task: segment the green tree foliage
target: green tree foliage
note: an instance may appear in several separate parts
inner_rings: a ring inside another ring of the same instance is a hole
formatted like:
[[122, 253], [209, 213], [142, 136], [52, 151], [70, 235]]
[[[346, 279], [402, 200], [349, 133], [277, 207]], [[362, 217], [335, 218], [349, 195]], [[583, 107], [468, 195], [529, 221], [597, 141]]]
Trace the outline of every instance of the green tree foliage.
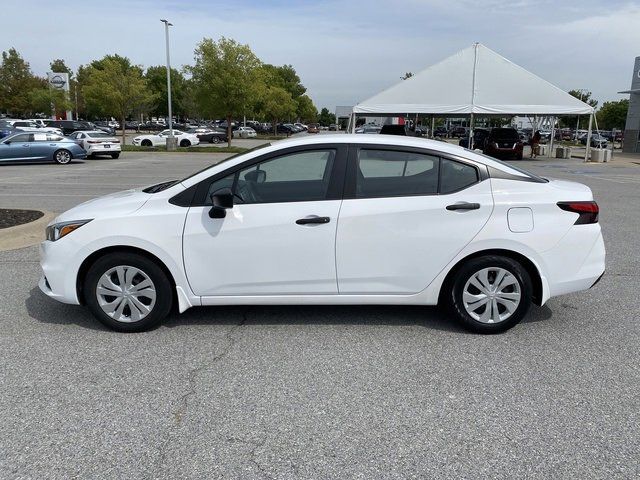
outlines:
[[623, 99], [618, 101], [605, 102], [596, 114], [599, 127], [606, 130], [616, 129], [620, 130], [624, 130], [628, 111], [629, 103], [629, 99]]
[[15, 48], [10, 49], [2, 52], [2, 62], [0, 65], [0, 111], [13, 115], [19, 116], [26, 115], [32, 112], [31, 101], [31, 91], [35, 89], [40, 89], [47, 88], [47, 84], [46, 80], [33, 75], [30, 69], [29, 63], [22, 58]]
[[[145, 77], [151, 91], [156, 97], [156, 101], [150, 112], [154, 116], [166, 117], [168, 112], [166, 66], [152, 66], [147, 69], [145, 73]], [[184, 75], [178, 70], [171, 68], [171, 79], [172, 113], [179, 117], [183, 117], [187, 115], [187, 107], [188, 101], [187, 96], [190, 92]]]
[[50, 64], [50, 68], [51, 72], [58, 73], [68, 73], [70, 78], [74, 77], [73, 76], [73, 72], [72, 69], [68, 67], [63, 59], [54, 59]]
[[72, 105], [65, 91], [46, 87], [32, 89], [29, 93], [29, 103], [31, 111], [35, 113], [44, 113], [49, 114], [52, 110], [55, 112], [64, 112], [71, 109]]
[[244, 115], [247, 109], [251, 109], [256, 97], [259, 93], [258, 82], [259, 77], [258, 72], [261, 62], [251, 50], [248, 45], [242, 45], [233, 40], [222, 37], [217, 42], [206, 38], [199, 43], [195, 51], [195, 65], [189, 68], [194, 84], [196, 99], [203, 115], [208, 116], [212, 118], [222, 116], [226, 118], [228, 126], [228, 141], [231, 146], [231, 122], [234, 117]]
[[318, 119], [319, 123], [323, 126], [328, 126], [331, 124], [335, 124], [336, 122], [336, 118], [335, 114], [331, 113], [327, 108], [322, 108]]
[[288, 91], [281, 87], [277, 86], [271, 86], [266, 88], [263, 99], [262, 112], [265, 117], [271, 120], [274, 130], [274, 135], [277, 134], [277, 125], [280, 120], [288, 118], [295, 115], [297, 104]]
[[297, 104], [296, 114], [301, 121], [312, 123], [316, 123], [318, 116], [318, 111], [310, 97], [306, 95], [302, 95], [296, 100]]
[[276, 66], [269, 64], [265, 64], [261, 67], [265, 74], [264, 78], [266, 83], [269, 85], [279, 86], [289, 92], [292, 98], [296, 100], [306, 92], [306, 88], [302, 83], [294, 68], [290, 65]]
[[[592, 98], [592, 92], [585, 90], [569, 90], [568, 92], [569, 94], [595, 108], [598, 104], [598, 101]], [[559, 119], [559, 123], [560, 127], [565, 128], [576, 128], [578, 121], [579, 116], [566, 116]]]
[[[91, 64], [86, 73], [86, 82], [83, 86], [83, 95], [87, 104], [91, 104], [93, 109], [104, 116], [113, 116], [119, 119], [123, 126], [127, 116], [150, 106], [155, 100], [154, 95], [150, 92], [142, 71], [141, 67], [132, 64], [128, 58], [121, 57], [117, 56], [107, 56]], [[122, 140], [124, 144], [124, 127]]]

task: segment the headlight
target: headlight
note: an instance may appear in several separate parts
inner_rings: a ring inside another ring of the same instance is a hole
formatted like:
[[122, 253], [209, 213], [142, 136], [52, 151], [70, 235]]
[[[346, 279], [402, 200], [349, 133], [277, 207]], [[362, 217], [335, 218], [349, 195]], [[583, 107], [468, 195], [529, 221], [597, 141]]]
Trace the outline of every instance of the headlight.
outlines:
[[85, 219], [87, 220], [70, 221], [57, 223], [46, 227], [46, 239], [50, 241], [56, 241], [72, 232], [78, 228], [82, 226], [91, 221], [91, 219]]

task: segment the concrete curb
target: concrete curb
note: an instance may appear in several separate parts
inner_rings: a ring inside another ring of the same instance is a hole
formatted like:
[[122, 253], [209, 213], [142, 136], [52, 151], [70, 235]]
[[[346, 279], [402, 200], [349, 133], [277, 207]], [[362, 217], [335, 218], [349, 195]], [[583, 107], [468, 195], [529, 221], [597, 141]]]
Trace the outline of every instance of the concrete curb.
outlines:
[[44, 215], [40, 218], [32, 222], [4, 229], [0, 229], [0, 251], [5, 251], [23, 248], [37, 244], [45, 239], [45, 228], [50, 221], [57, 215], [51, 212], [43, 211]]

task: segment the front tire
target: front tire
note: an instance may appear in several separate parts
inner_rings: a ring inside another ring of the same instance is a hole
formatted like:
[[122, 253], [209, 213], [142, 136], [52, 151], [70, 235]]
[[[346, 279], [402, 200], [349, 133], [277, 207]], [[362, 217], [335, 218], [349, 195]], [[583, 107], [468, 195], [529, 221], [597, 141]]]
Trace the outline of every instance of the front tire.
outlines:
[[55, 151], [53, 156], [54, 160], [57, 164], [64, 165], [70, 163], [72, 159], [72, 155], [68, 150], [64, 149], [60, 149], [60, 150]]
[[141, 142], [141, 146], [150, 147], [152, 146], [152, 142], [150, 140], [146, 139]]
[[187, 147], [191, 146], [191, 142], [185, 139], [180, 142], [180, 146], [183, 147]]
[[139, 332], [156, 328], [169, 313], [172, 303], [172, 288], [170, 280], [159, 265], [144, 256], [123, 252], [114, 252], [101, 257], [89, 268], [84, 282], [83, 293], [88, 307], [96, 318], [107, 327], [120, 332]]
[[490, 255], [471, 259], [455, 272], [455, 276], [451, 284], [451, 291], [446, 293], [447, 305], [454, 316], [466, 329], [478, 333], [490, 334], [503, 332], [518, 324], [524, 317], [530, 308], [533, 289], [531, 279], [527, 271], [519, 262], [507, 257]]
[[112, 153], [111, 156], [112, 159], [118, 159], [120, 155], [120, 153]]
[[216, 144], [220, 143], [220, 138], [216, 136], [213, 136], [211, 139], [211, 143]]

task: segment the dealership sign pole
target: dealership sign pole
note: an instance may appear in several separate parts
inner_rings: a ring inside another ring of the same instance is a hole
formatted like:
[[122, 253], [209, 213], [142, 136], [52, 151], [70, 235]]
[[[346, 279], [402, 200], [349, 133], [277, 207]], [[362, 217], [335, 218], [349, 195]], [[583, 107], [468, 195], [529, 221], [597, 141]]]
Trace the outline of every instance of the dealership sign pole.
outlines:
[[167, 141], [167, 150], [173, 150], [176, 148], [176, 144], [173, 133], [172, 110], [171, 89], [170, 66], [169, 36], [169, 26], [174, 26], [165, 19], [160, 19], [165, 25], [166, 51], [166, 60], [167, 84], [168, 117], [169, 135]]

